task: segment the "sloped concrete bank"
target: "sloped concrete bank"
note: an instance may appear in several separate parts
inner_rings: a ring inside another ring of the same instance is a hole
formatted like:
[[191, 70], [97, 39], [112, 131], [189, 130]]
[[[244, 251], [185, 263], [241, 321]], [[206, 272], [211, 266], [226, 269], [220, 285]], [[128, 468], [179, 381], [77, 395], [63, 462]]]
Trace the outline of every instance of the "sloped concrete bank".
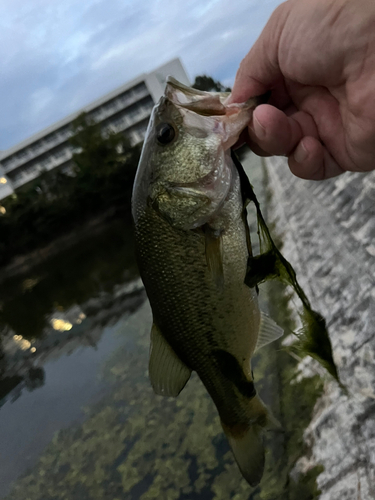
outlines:
[[[315, 406], [313, 418], [304, 435], [311, 453], [299, 460], [298, 467], [305, 472], [320, 463], [325, 469], [316, 480], [321, 492], [320, 500], [371, 500], [375, 498], [375, 172], [364, 174], [347, 173], [337, 178], [321, 182], [303, 181], [290, 174], [285, 158], [273, 158], [264, 161], [272, 202], [267, 206], [268, 222], [274, 222], [283, 242], [283, 253], [295, 268], [299, 280], [312, 302], [313, 307], [325, 316], [329, 329], [335, 361], [343, 384], [348, 388], [348, 395], [343, 392], [329, 375], [325, 375], [324, 393]], [[307, 376], [320, 370], [316, 363], [308, 357], [301, 362], [301, 372]]]

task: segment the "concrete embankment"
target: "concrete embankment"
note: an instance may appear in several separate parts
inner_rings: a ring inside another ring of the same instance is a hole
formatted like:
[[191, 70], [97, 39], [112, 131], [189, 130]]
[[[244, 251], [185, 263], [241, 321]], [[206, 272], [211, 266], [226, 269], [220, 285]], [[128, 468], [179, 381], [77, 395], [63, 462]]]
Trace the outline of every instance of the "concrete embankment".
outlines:
[[[272, 195], [268, 211], [268, 222], [273, 222], [282, 235], [284, 256], [293, 264], [300, 282], [312, 301], [313, 307], [324, 315], [327, 321], [335, 360], [341, 380], [348, 390], [348, 394], [344, 393], [333, 379], [326, 375], [323, 394], [316, 403], [312, 420], [303, 435], [310, 449], [309, 455], [299, 460], [297, 467], [303, 472], [319, 464], [325, 468], [316, 480], [321, 491], [320, 500], [369, 500], [375, 498], [375, 240], [375, 172], [367, 174], [347, 173], [337, 178], [321, 182], [314, 182], [298, 179], [291, 174], [284, 158], [273, 158], [265, 161], [268, 183]], [[299, 368], [308, 376], [320, 368], [312, 358], [305, 358]]]

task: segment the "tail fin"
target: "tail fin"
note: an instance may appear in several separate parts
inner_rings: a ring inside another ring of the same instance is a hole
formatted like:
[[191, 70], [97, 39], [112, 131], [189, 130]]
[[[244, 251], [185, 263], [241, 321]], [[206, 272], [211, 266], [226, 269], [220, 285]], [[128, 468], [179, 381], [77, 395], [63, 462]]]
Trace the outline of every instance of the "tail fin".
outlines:
[[257, 486], [261, 480], [263, 474], [265, 462], [265, 450], [263, 440], [263, 434], [261, 426], [255, 424], [251, 426], [240, 436], [233, 436], [228, 433], [226, 435], [239, 468], [243, 476], [249, 484], [253, 487]]
[[252, 487], [257, 486], [262, 479], [265, 463], [264, 428], [280, 428], [280, 425], [267, 409], [267, 408], [259, 397], [255, 396], [250, 403], [251, 407], [250, 412], [251, 416], [249, 425], [245, 427], [241, 426], [229, 427], [222, 423], [224, 431], [227, 437], [236, 461], [243, 476]]

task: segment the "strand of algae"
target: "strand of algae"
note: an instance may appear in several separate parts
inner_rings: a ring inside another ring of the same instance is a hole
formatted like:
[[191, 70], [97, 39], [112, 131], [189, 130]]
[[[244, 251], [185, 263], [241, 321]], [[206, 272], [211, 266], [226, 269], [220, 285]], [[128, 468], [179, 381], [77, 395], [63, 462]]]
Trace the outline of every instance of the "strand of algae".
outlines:
[[333, 359], [332, 348], [325, 320], [320, 313], [312, 309], [310, 302], [297, 280], [295, 271], [289, 262], [285, 259], [276, 246], [272, 238], [261, 211], [259, 203], [249, 180], [239, 160], [232, 150], [232, 159], [240, 175], [242, 195], [244, 204], [245, 217], [247, 204], [253, 201], [257, 214], [258, 231], [260, 246], [260, 253], [256, 256], [249, 254], [245, 282], [250, 287], [256, 287], [261, 283], [273, 279], [277, 279], [287, 285], [291, 286], [301, 300], [303, 309], [300, 315], [302, 322], [302, 327], [300, 331], [295, 333], [299, 340], [292, 346], [297, 350], [306, 354], [317, 360], [336, 380], [342, 388], [344, 388], [339, 379], [338, 373]]

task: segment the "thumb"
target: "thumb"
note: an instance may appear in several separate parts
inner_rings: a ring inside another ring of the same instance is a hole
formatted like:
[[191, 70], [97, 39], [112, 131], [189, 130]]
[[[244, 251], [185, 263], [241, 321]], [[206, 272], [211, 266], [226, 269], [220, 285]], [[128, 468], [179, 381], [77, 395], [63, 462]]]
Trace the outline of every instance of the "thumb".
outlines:
[[289, 7], [289, 2], [285, 2], [276, 8], [262, 32], [250, 51], [242, 61], [238, 70], [233, 87], [229, 102], [233, 103], [243, 102], [252, 97], [263, 94], [269, 90], [283, 78], [279, 65], [278, 57], [280, 37], [288, 15]]

